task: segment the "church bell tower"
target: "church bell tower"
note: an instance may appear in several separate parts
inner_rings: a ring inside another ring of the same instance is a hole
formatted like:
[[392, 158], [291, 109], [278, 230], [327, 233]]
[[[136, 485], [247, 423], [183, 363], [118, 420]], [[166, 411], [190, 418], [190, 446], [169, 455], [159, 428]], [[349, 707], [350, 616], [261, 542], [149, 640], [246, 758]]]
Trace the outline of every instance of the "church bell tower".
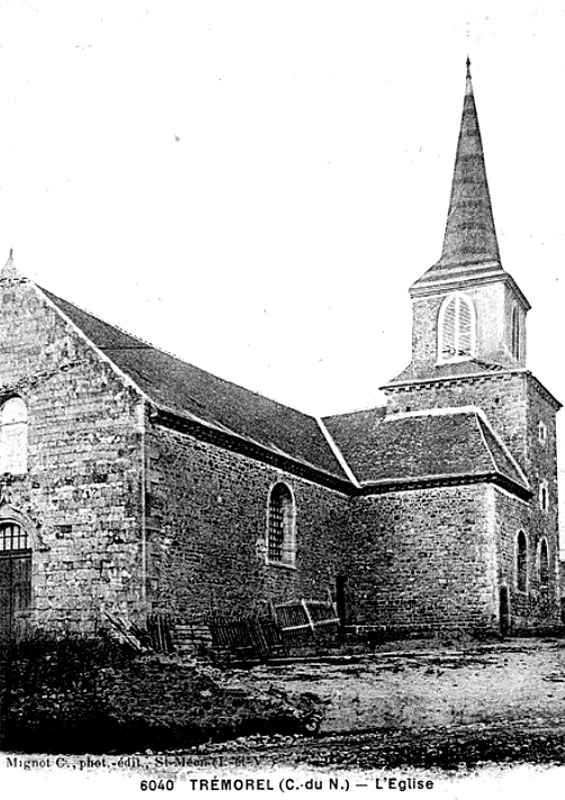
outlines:
[[[406, 369], [382, 388], [387, 397], [386, 417], [423, 415], [448, 417], [462, 407], [471, 407], [489, 423], [507, 454], [520, 467], [528, 491], [520, 498], [495, 485], [484, 508], [488, 515], [493, 568], [492, 586], [495, 614], [503, 631], [548, 630], [559, 624], [558, 497], [556, 446], [556, 413], [561, 405], [526, 366], [526, 318], [530, 305], [512, 276], [503, 268], [496, 233], [470, 69], [467, 61], [466, 87], [442, 251], [439, 260], [410, 287], [413, 310], [412, 360]], [[467, 443], [446, 438], [445, 458], [454, 457]]]
[[502, 266], [494, 220], [470, 69], [468, 60], [463, 110], [456, 154], [448, 213], [441, 258], [411, 286], [410, 292], [413, 304], [413, 339], [412, 366], [413, 377], [422, 378], [449, 374], [451, 366], [455, 374], [461, 374], [467, 364], [474, 372], [479, 365], [486, 367], [526, 367], [526, 317], [530, 305], [511, 275]]

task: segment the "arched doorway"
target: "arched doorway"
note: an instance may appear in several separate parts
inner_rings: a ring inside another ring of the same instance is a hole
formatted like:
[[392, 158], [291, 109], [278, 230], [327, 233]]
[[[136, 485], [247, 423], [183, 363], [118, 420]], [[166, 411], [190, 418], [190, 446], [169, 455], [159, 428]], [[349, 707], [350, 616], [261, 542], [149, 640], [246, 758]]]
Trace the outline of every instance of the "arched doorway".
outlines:
[[0, 640], [11, 638], [17, 633], [23, 623], [31, 604], [31, 550], [27, 532], [17, 523], [9, 521], [0, 522]]

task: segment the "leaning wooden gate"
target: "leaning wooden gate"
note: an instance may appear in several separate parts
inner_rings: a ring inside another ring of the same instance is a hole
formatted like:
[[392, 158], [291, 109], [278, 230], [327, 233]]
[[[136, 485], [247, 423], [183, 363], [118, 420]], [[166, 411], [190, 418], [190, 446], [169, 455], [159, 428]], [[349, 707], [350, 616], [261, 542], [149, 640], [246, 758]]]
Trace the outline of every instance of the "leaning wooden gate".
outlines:
[[281, 629], [285, 642], [290, 643], [294, 640], [305, 638], [311, 638], [316, 632], [329, 626], [339, 626], [340, 619], [334, 602], [302, 599], [275, 605], [274, 610], [277, 623]]

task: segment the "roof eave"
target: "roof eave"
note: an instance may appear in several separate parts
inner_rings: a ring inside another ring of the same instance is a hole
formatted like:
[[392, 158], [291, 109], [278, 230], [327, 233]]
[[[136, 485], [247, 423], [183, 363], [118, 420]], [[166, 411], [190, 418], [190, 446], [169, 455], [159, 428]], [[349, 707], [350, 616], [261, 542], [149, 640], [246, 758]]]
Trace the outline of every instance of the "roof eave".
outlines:
[[437, 488], [445, 488], [453, 486], [488, 483], [497, 485], [525, 500], [529, 500], [533, 495], [532, 490], [497, 472], [483, 472], [472, 474], [468, 473], [431, 475], [390, 479], [386, 478], [370, 481], [361, 481], [360, 494], [365, 495], [382, 494], [390, 492]]
[[[263, 462], [270, 460], [276, 461], [279, 465], [283, 464], [285, 469], [320, 483], [331, 484], [333, 488], [348, 494], [356, 488], [347, 476], [329, 472], [310, 462], [291, 456], [278, 448], [274, 449], [222, 427], [213, 424], [195, 417], [186, 415], [174, 409], [152, 403], [150, 410], [151, 417], [155, 422], [171, 429], [213, 440], [218, 445]], [[316, 475], [320, 480], [315, 480]]]

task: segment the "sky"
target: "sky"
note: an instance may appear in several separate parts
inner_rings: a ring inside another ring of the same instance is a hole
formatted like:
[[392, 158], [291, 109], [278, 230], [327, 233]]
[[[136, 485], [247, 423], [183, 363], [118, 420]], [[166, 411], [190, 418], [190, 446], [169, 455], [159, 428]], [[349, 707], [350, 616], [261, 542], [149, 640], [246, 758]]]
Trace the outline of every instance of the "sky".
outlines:
[[529, 367], [554, 394], [565, 400], [565, 376], [558, 347], [564, 338], [565, 158], [563, 154], [565, 67], [565, 5], [551, 0], [380, 3], [361, 0], [259, 0], [94, 0], [0, 0], [0, 260], [14, 247], [15, 267], [44, 287], [200, 367], [306, 412], [323, 415], [382, 404], [379, 387], [400, 372], [410, 361], [411, 315], [408, 287], [440, 256], [465, 84], [465, 59], [470, 58], [502, 261], [533, 305], [528, 322]]

